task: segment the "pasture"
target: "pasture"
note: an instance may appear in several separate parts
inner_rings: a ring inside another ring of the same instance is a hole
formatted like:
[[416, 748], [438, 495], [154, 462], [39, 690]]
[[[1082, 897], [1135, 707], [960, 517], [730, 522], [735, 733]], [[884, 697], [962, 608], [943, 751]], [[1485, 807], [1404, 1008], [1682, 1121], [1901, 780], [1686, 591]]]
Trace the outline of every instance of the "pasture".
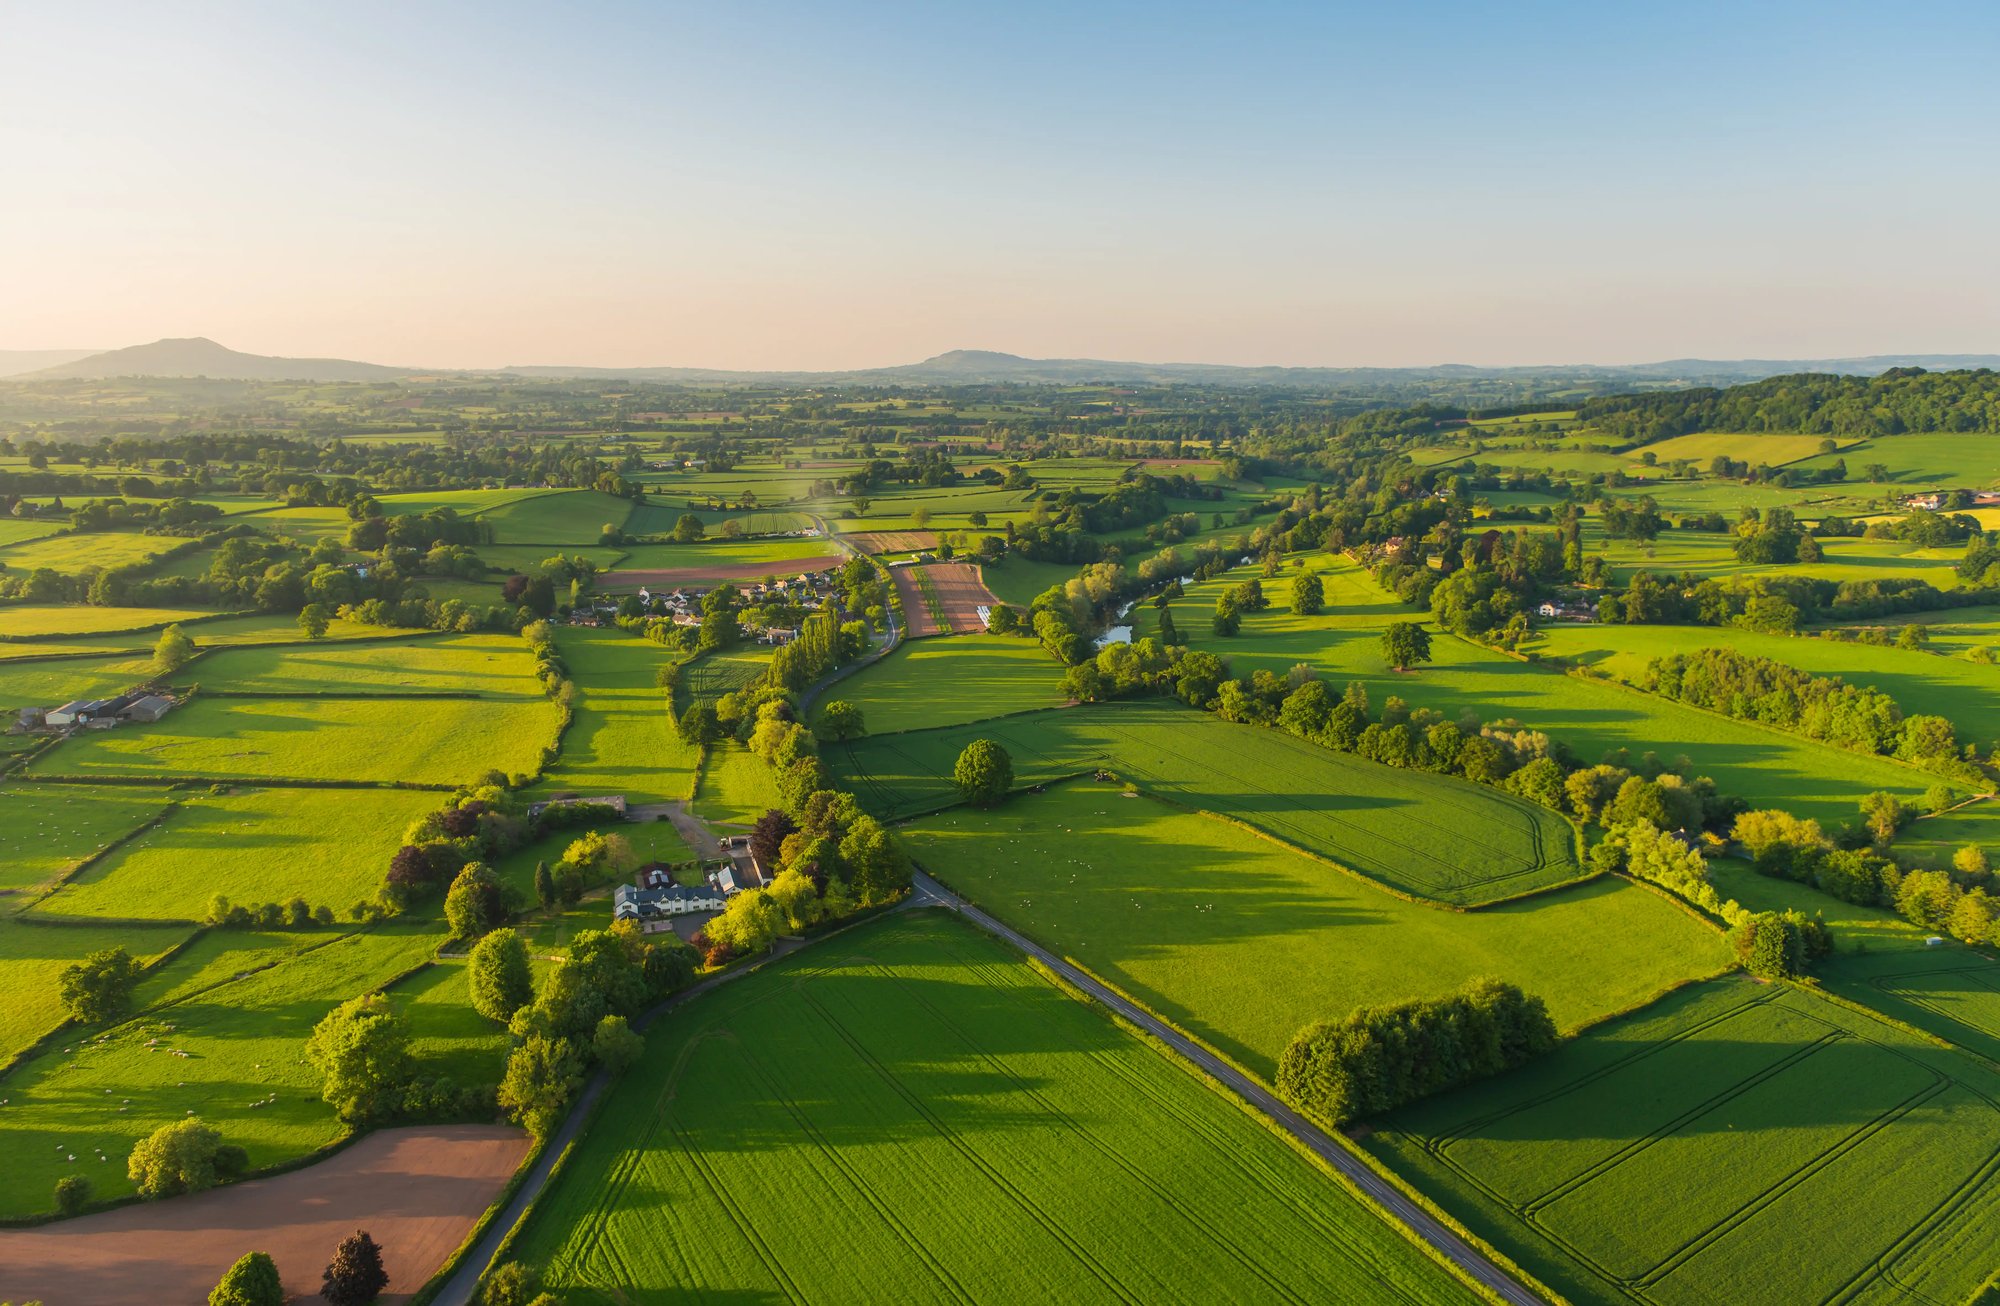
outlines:
[[796, 575], [801, 569], [823, 569], [827, 558], [841, 556], [837, 547], [818, 537], [738, 540], [711, 539], [689, 544], [641, 544], [625, 546], [619, 570], [664, 570], [733, 575], [744, 565], [762, 565], [781, 578]]
[[552, 491], [521, 496], [479, 512], [479, 519], [492, 527], [495, 544], [528, 544], [558, 546], [597, 545], [606, 526], [623, 528], [632, 511], [632, 501], [597, 491], [581, 489]]
[[710, 746], [704, 759], [692, 809], [696, 815], [707, 822], [748, 826], [767, 811], [783, 806], [775, 780], [768, 765], [735, 740], [724, 740]]
[[[36, 916], [200, 920], [215, 893], [246, 906], [303, 897], [313, 906], [326, 905], [344, 919], [351, 903], [374, 897], [407, 827], [440, 804], [435, 793], [395, 790], [361, 793], [348, 789], [247, 789], [219, 795], [203, 792], [186, 796], [163, 825], [129, 842], [34, 906]], [[99, 787], [115, 797], [119, 788]]]
[[11, 570], [29, 572], [44, 568], [73, 575], [88, 568], [113, 568], [147, 561], [188, 542], [182, 538], [115, 532], [87, 532], [39, 538], [0, 549], [0, 564]]
[[[35, 637], [81, 636], [146, 631], [169, 624], [214, 615], [203, 609], [134, 607], [101, 607], [76, 604], [10, 604], [0, 608], [0, 633], [10, 641]], [[144, 641], [135, 637], [129, 643], [134, 647]]]
[[659, 669], [680, 656], [646, 640], [618, 630], [563, 627], [557, 633], [558, 645], [580, 693], [573, 720], [564, 734], [557, 758], [543, 773], [535, 794], [625, 794], [633, 802], [657, 802], [684, 798], [693, 777], [696, 749], [681, 743], [674, 729], [667, 692], [655, 683]]
[[1062, 668], [1032, 639], [981, 634], [946, 640], [908, 641], [884, 659], [849, 676], [824, 694], [818, 704], [842, 699], [859, 707], [870, 734], [886, 734], [979, 720], [1034, 708], [1059, 706], [1064, 700], [1060, 687]]
[[[65, 1021], [58, 988], [60, 971], [93, 951], [123, 945], [134, 957], [147, 961], [157, 957], [186, 938], [186, 929], [156, 929], [93, 925], [75, 928], [42, 928], [0, 918], [0, 988], [8, 997], [0, 1006], [0, 1064], [12, 1058]], [[9, 1105], [0, 1105], [0, 1138], [4, 1138], [11, 1111]], [[0, 1082], [0, 1098], [11, 1099], [12, 1078]]]
[[1731, 978], [1679, 992], [1628, 1019], [1590, 1032], [1517, 1072], [1380, 1119], [1363, 1144], [1575, 1302], [1738, 1303], [1966, 1301], [2000, 1258], [2000, 1070], [1803, 991]]
[[515, 636], [495, 634], [471, 634], [364, 642], [315, 642], [288, 646], [226, 648], [207, 654], [188, 675], [207, 689], [250, 694], [338, 693], [374, 694], [475, 693], [487, 697], [535, 698], [543, 694], [527, 644]]
[[21, 784], [0, 788], [0, 807], [7, 815], [0, 827], [0, 896], [0, 913], [12, 909], [26, 892], [49, 882], [159, 814], [168, 803], [164, 790]]
[[0, 712], [10, 713], [21, 707], [53, 707], [74, 699], [112, 696], [148, 680], [154, 675], [150, 652], [139, 654], [84, 655], [32, 660], [0, 659]]
[[1322, 1296], [1330, 1283], [1363, 1284], [1405, 1303], [1473, 1301], [1472, 1294], [1335, 1180], [1193, 1076], [972, 929], [939, 913], [873, 923], [684, 1008], [652, 1032], [644, 1058], [622, 1082], [526, 1225], [517, 1251], [573, 1303], [677, 1300], [724, 1295], [858, 1299], [882, 1295], [979, 1301], [1303, 1300]]
[[[1635, 459], [1649, 453], [1661, 464], [1684, 460], [1695, 462], [1704, 470], [1713, 458], [1724, 457], [1757, 465], [1781, 466], [1820, 454], [1822, 442], [1829, 438], [1821, 435], [1703, 432], [1664, 439], [1630, 449], [1626, 454]], [[1834, 440], [1837, 445], [1850, 447], [1856, 443], [1852, 438]]]
[[540, 767], [542, 748], [555, 740], [556, 707], [547, 701], [361, 698], [226, 699], [198, 697], [155, 724], [71, 736], [30, 765], [31, 774], [94, 777], [168, 776], [241, 781], [286, 780], [404, 783], [445, 787], [468, 783], [491, 770], [532, 776]]
[[1721, 972], [1731, 961], [1721, 936], [1654, 892], [1612, 877], [1488, 909], [1455, 913], [1399, 899], [1350, 874], [1225, 822], [1127, 793], [1118, 785], [1079, 780], [984, 811], [962, 807], [900, 827], [907, 847], [934, 875], [1014, 927], [1086, 967], [1268, 1080], [1290, 1036], [1314, 1019], [1339, 1019], [1360, 1006], [1442, 995], [1480, 976], [1499, 976], [1544, 999], [1560, 1027], [1574, 1028], [1645, 1002], [1676, 983]]
[[1580, 877], [1575, 830], [1562, 816], [1501, 791], [1426, 772], [1397, 770], [1312, 745], [1274, 730], [1234, 724], [1184, 708], [1138, 703], [1040, 712], [974, 724], [870, 738], [824, 751], [834, 769], [870, 809], [890, 818], [934, 810], [958, 799], [950, 775], [957, 756], [975, 738], [992, 738], [1012, 755], [1017, 787], [1103, 767], [1176, 805], [1225, 814], [1401, 891], [1457, 905], [1491, 901]]

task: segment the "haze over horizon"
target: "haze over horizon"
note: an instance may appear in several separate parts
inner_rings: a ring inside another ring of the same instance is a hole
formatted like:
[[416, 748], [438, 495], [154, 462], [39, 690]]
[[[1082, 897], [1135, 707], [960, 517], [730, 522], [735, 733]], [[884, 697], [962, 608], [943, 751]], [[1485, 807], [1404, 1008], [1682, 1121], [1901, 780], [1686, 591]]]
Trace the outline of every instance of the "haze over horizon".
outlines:
[[2000, 11], [1964, 2], [1925, 6], [1921, 22], [1853, 5], [1680, 8], [1670, 15], [1566, 3], [1505, 12], [1455, 4], [1390, 14], [1366, 6], [1022, 5], [1002, 9], [596, 6], [551, 19], [524, 6], [359, 4], [321, 13], [200, 4], [170, 12], [87, 6], [10, 12], [16, 68], [0, 90], [0, 133], [19, 193], [0, 213], [0, 349], [117, 348], [166, 337], [205, 336], [246, 352], [444, 368], [555, 365], [821, 371], [879, 367], [966, 348], [1035, 357], [1322, 367], [1594, 363], [2000, 352], [2000, 263], [1989, 234], [2000, 178], [1980, 164], [2000, 99], [1986, 71], [2000, 46]]

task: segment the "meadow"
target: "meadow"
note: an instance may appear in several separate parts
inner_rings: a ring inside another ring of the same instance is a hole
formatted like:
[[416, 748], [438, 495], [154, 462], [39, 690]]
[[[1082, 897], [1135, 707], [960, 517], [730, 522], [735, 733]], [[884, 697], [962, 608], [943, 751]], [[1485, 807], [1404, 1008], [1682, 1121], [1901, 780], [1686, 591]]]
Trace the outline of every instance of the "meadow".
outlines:
[[154, 673], [149, 652], [142, 654], [81, 655], [70, 657], [0, 660], [0, 711], [10, 716], [21, 707], [53, 707], [74, 699], [112, 696], [150, 679]]
[[11, 570], [29, 572], [44, 568], [72, 575], [91, 567], [112, 568], [146, 561], [187, 542], [181, 538], [113, 532], [89, 532], [39, 538], [0, 549], [0, 564]]
[[[1756, 465], [1781, 466], [1820, 454], [1822, 442], [1828, 438], [1821, 435], [1701, 432], [1664, 439], [1631, 449], [1627, 453], [1635, 459], [1649, 453], [1661, 464], [1687, 459], [1696, 463], [1705, 471], [1712, 458], [1723, 457]], [[1850, 448], [1858, 442], [1849, 438], [1836, 440], [1836, 444]]]
[[1680, 992], [1636, 1015], [1590, 1032], [1502, 1079], [1411, 1107], [1376, 1122], [1367, 1146], [1574, 1302], [1740, 1303], [1966, 1301], [2000, 1258], [2000, 1070], [1799, 989], [1730, 978]]
[[471, 782], [490, 770], [531, 776], [540, 768], [542, 748], [555, 740], [556, 707], [547, 701], [366, 698], [227, 699], [198, 697], [155, 724], [89, 732], [65, 740], [30, 766], [30, 774], [93, 777], [171, 776], [246, 781], [262, 779], [416, 784], [448, 787]]
[[551, 491], [521, 496], [478, 513], [479, 519], [492, 527], [496, 544], [528, 544], [558, 546], [597, 545], [606, 526], [623, 528], [632, 511], [632, 501], [597, 491], [579, 490]]
[[0, 912], [12, 910], [34, 889], [50, 881], [153, 818], [167, 806], [167, 796], [160, 790], [49, 785], [17, 784], [0, 789], [0, 805], [8, 817], [0, 826], [0, 896]]
[[489, 697], [531, 698], [543, 695], [528, 646], [518, 637], [496, 634], [468, 634], [343, 644], [329, 642], [269, 647], [225, 648], [205, 655], [188, 675], [206, 689], [248, 694], [333, 693], [473, 693]]
[[340, 789], [248, 789], [222, 794], [188, 794], [161, 826], [124, 845], [33, 907], [35, 917], [200, 920], [215, 893], [247, 906], [302, 897], [314, 906], [326, 905], [345, 920], [349, 905], [375, 896], [407, 826], [438, 806], [437, 794], [394, 790], [364, 793]]
[[944, 640], [915, 640], [904, 643], [896, 652], [849, 677], [823, 695], [818, 705], [840, 699], [859, 707], [869, 733], [885, 734], [979, 720], [1040, 707], [1056, 707], [1065, 701], [1060, 687], [1062, 667], [1033, 639], [1009, 636], [966, 635]]
[[23, 543], [48, 536], [66, 528], [68, 523], [61, 519], [20, 519], [10, 518], [0, 519], [0, 548]]
[[[1740, 796], [1754, 807], [1781, 807], [1831, 826], [1853, 818], [1860, 797], [1878, 788], [1916, 801], [1931, 782], [1925, 772], [1886, 759], [1847, 752], [1811, 740], [1692, 708], [1601, 679], [1574, 676], [1432, 630], [1433, 662], [1412, 673], [1398, 673], [1382, 658], [1378, 636], [1388, 622], [1425, 617], [1382, 591], [1363, 570], [1343, 560], [1327, 559], [1321, 566], [1328, 607], [1319, 616], [1299, 617], [1290, 611], [1287, 579], [1264, 582], [1272, 607], [1244, 616], [1240, 637], [1229, 639], [1194, 633], [1194, 614], [1208, 612], [1218, 592], [1256, 573], [1247, 567], [1194, 587], [1174, 608], [1189, 641], [1227, 658], [1233, 675], [1246, 677], [1260, 668], [1281, 676], [1303, 661], [1335, 687], [1354, 681], [1365, 687], [1376, 710], [1392, 695], [1453, 720], [1468, 712], [1488, 724], [1512, 720], [1559, 741], [1588, 763], [1623, 749], [1633, 760], [1653, 752], [1669, 763], [1684, 754], [1724, 792]], [[1140, 635], [1152, 628], [1152, 608], [1135, 612]]]
[[741, 744], [730, 739], [710, 745], [704, 758], [691, 810], [707, 822], [748, 826], [768, 811], [783, 805], [769, 766]]
[[1002, 920], [1079, 963], [1268, 1080], [1291, 1035], [1314, 1019], [1338, 1019], [1360, 1006], [1442, 995], [1476, 977], [1499, 976], [1544, 999], [1558, 1024], [1568, 1030], [1643, 1003], [1673, 985], [1725, 970], [1731, 957], [1719, 934], [1658, 894], [1620, 879], [1606, 878], [1497, 907], [1457, 913], [1407, 901], [1328, 864], [1212, 817], [1190, 813], [1113, 785], [1086, 780], [1063, 784], [990, 810], [956, 809], [900, 827], [908, 848], [934, 875]]
[[1361, 1284], [1406, 1303], [1473, 1301], [1472, 1294], [1338, 1182], [1177, 1064], [1046, 980], [1002, 946], [949, 917], [931, 912], [870, 924], [680, 1010], [652, 1032], [645, 1056], [617, 1089], [525, 1226], [517, 1251], [573, 1302], [659, 1302], [719, 1296], [988, 1301], [1314, 1300], [1331, 1284]]
[[1499, 790], [1425, 772], [1398, 770], [1309, 744], [1277, 731], [1233, 724], [1186, 708], [1139, 703], [1030, 713], [982, 723], [870, 738], [825, 753], [864, 804], [884, 816], [899, 817], [936, 809], [958, 799], [950, 775], [957, 756], [975, 738], [992, 738], [1010, 752], [1018, 788], [1102, 766], [1176, 805], [1228, 815], [1404, 892], [1463, 906], [1507, 897], [1580, 877], [1575, 830], [1562, 816]]
[[[169, 624], [214, 615], [203, 609], [134, 607], [97, 607], [80, 605], [28, 604], [11, 604], [0, 610], [0, 633], [10, 641], [24, 638], [71, 635], [90, 635], [146, 631]], [[134, 647], [142, 641], [135, 637], [130, 643]]]
[[799, 566], [791, 565], [813, 560], [819, 568], [828, 565], [824, 560], [838, 553], [838, 547], [820, 538], [796, 539], [711, 540], [690, 544], [643, 544], [626, 546], [616, 570], [673, 570], [697, 573], [708, 567], [720, 568], [725, 575], [746, 564], [766, 564], [774, 576], [787, 577], [798, 574]]
[[563, 628], [558, 631], [558, 646], [580, 691], [577, 705], [557, 759], [543, 772], [534, 797], [562, 793], [627, 795], [634, 803], [683, 799], [693, 778], [697, 750], [680, 742], [675, 730], [666, 690], [656, 684], [658, 670], [680, 656], [648, 641], [615, 629]]
[[1988, 433], [1959, 434], [1904, 434], [1876, 437], [1846, 447], [1837, 454], [1809, 459], [1799, 465], [1814, 469], [1844, 457], [1852, 479], [1859, 481], [1867, 464], [1880, 463], [1886, 466], [1897, 489], [1914, 490], [1935, 486], [1949, 488], [1982, 488], [2000, 481], [2000, 444]]
[[[0, 1006], [0, 1064], [7, 1061], [59, 1026], [65, 1018], [58, 987], [61, 970], [94, 950], [122, 946], [141, 961], [156, 958], [186, 938], [186, 929], [155, 929], [96, 925], [73, 928], [44, 928], [0, 918], [0, 988], [8, 997]], [[0, 1139], [4, 1139], [11, 1111], [13, 1082], [10, 1078], [0, 1092]]]

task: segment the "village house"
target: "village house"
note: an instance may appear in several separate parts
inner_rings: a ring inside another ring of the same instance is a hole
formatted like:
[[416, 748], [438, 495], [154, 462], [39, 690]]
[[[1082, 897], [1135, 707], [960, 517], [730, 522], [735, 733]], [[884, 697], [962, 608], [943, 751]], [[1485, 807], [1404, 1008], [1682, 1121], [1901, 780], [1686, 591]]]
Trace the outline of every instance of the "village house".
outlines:
[[613, 910], [614, 920], [654, 921], [672, 917], [722, 910], [726, 895], [721, 889], [707, 886], [696, 888], [672, 884], [656, 888], [642, 888], [636, 885], [620, 884], [614, 891]]

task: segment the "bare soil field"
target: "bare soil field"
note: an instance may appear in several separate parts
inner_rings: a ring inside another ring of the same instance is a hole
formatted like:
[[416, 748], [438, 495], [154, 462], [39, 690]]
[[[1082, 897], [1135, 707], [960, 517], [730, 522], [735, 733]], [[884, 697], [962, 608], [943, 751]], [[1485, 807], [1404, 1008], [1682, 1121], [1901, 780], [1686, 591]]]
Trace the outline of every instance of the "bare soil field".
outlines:
[[871, 531], [848, 534], [842, 538], [867, 554], [906, 552], [935, 549], [939, 543], [935, 532], [924, 530]]
[[782, 561], [764, 561], [719, 563], [706, 566], [660, 569], [610, 571], [597, 578], [597, 587], [607, 590], [634, 590], [642, 586], [653, 589], [727, 580], [757, 580], [771, 574], [785, 579], [802, 573], [822, 571], [839, 565], [844, 559], [840, 554], [820, 557], [795, 558]]
[[390, 1283], [380, 1302], [406, 1302], [461, 1244], [529, 1151], [526, 1134], [507, 1127], [462, 1125], [379, 1130], [315, 1166], [181, 1198], [144, 1203], [34, 1228], [0, 1231], [0, 1300], [93, 1303], [151, 1303], [198, 1306], [231, 1264], [247, 1251], [262, 1250], [273, 1256], [291, 1301], [318, 1300], [322, 1272], [341, 1238], [363, 1228], [381, 1245]]
[[945, 633], [980, 633], [986, 628], [976, 609], [998, 603], [985, 585], [978, 565], [958, 563], [933, 563], [891, 569], [901, 596], [911, 637]]

